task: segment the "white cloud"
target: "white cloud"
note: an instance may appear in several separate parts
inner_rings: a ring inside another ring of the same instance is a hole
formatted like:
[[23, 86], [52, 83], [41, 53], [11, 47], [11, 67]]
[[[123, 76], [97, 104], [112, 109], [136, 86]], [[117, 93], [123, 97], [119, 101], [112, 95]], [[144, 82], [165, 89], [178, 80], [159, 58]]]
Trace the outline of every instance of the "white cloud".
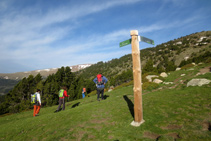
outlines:
[[[132, 23], [123, 25], [119, 20], [114, 29], [102, 29], [107, 31], [95, 33], [92, 30], [87, 33], [82, 31], [85, 24], [90, 25], [86, 27], [92, 27], [91, 22], [95, 23], [99, 22], [103, 24], [104, 21], [99, 21], [95, 19], [95, 15], [98, 15], [104, 12], [106, 13], [120, 7], [126, 7], [130, 4], [134, 6], [145, 0], [111, 0], [105, 1], [93, 0], [91, 1], [83, 1], [82, 5], [80, 1], [67, 3], [58, 5], [42, 5], [42, 3], [35, 2], [35, 5], [28, 5], [25, 7], [13, 7], [12, 3], [13, 1], [0, 1], [0, 60], [16, 60], [10, 62], [21, 62], [23, 66], [30, 66], [31, 69], [35, 63], [39, 67], [48, 68], [43, 66], [50, 65], [56, 67], [62, 62], [65, 64], [72, 63], [76, 64], [85, 61], [95, 62], [97, 61], [106, 60], [110, 58], [119, 57], [122, 55], [130, 53], [130, 48], [119, 49], [119, 42], [126, 40], [130, 38], [130, 30], [136, 29], [141, 33], [149, 33], [162, 30], [176, 28], [192, 23], [201, 17], [197, 16], [188, 17], [184, 20], [181, 20], [175, 17], [169, 23], [169, 19], [161, 19], [153, 23], [149, 23], [137, 25]], [[159, 11], [162, 12], [165, 10], [165, 6]], [[175, 3], [175, 1], [169, 1], [165, 3]], [[84, 19], [89, 22], [84, 23]], [[130, 15], [135, 17], [137, 15]], [[176, 13], [171, 14], [175, 15]]]

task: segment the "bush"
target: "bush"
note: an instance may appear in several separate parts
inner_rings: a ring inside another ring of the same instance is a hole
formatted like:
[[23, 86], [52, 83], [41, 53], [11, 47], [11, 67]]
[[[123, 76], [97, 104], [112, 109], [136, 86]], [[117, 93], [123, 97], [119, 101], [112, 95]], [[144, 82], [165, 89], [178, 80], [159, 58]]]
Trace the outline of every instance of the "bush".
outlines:
[[133, 85], [133, 81], [131, 81], [127, 83], [124, 83], [114, 88], [114, 90], [117, 89], [128, 86]]
[[159, 84], [151, 82], [145, 82], [147, 83], [143, 83], [142, 88], [144, 90], [151, 90], [155, 89], [159, 87]]
[[210, 58], [206, 59], [205, 63], [211, 63], [211, 57], [208, 57]]
[[184, 66], [180, 68], [182, 69], [186, 69], [190, 68], [194, 66], [193, 64], [186, 64], [188, 65], [184, 65]]
[[87, 97], [92, 96], [97, 94], [97, 91], [95, 90], [86, 95], [89, 96]]

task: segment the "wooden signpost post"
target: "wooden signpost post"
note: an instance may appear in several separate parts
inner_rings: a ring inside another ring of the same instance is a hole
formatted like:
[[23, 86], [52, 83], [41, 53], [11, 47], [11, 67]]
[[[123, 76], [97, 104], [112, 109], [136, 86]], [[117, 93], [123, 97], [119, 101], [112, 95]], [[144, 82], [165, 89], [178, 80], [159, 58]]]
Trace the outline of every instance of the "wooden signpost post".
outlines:
[[154, 44], [154, 41], [145, 37], [139, 36], [138, 35], [138, 31], [136, 30], [132, 30], [131, 32], [130, 30], [131, 39], [124, 41], [120, 43], [120, 47], [127, 45], [131, 43], [132, 49], [132, 53], [133, 67], [133, 71], [134, 89], [133, 87], [134, 95], [134, 121], [130, 124], [133, 126], [140, 126], [143, 122], [144, 124], [143, 115], [142, 98], [142, 89], [141, 72], [141, 65], [140, 54], [139, 45], [139, 41], [143, 41], [152, 44]]

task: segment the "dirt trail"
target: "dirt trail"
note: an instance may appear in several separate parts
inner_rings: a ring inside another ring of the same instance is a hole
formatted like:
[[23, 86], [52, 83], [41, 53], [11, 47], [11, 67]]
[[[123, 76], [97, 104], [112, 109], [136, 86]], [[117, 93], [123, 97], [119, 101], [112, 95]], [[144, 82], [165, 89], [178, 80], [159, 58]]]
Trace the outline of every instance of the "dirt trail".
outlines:
[[211, 66], [210, 66], [200, 69], [200, 73], [203, 74], [210, 72], [211, 72]]

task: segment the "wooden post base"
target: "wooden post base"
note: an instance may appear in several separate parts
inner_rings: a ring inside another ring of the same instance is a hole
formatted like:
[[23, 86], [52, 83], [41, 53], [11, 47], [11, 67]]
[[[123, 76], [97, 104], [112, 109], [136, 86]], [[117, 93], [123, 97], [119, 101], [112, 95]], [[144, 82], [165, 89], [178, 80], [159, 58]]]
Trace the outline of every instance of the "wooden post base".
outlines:
[[130, 124], [133, 126], [138, 127], [146, 121], [142, 120], [141, 122], [136, 122], [134, 121]]

